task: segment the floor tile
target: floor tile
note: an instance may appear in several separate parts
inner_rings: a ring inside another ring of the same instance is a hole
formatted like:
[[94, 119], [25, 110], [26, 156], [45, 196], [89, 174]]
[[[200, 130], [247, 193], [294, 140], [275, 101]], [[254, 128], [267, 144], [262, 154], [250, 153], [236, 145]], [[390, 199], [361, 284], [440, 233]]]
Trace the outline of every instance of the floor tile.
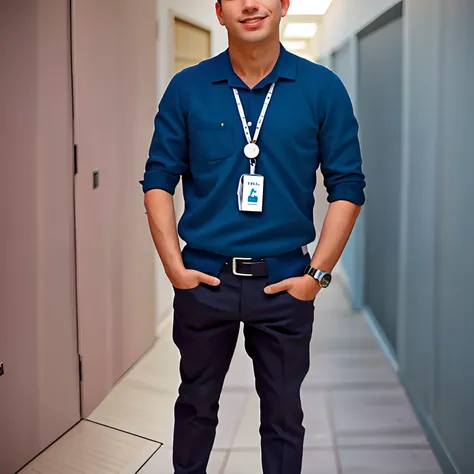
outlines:
[[255, 388], [255, 381], [252, 361], [245, 351], [244, 346], [244, 338], [241, 330], [234, 355], [231, 363], [230, 368], [225, 380], [224, 387], [224, 391], [230, 390], [253, 391]]
[[304, 382], [304, 386], [310, 388], [330, 389], [373, 386], [398, 386], [399, 382], [397, 377], [389, 363], [381, 351], [358, 352], [343, 352], [311, 353], [311, 364], [309, 372]]
[[357, 351], [380, 351], [376, 338], [369, 329], [362, 315], [355, 313], [342, 313], [326, 311], [316, 315], [313, 328], [312, 347], [312, 353], [329, 351], [350, 352], [351, 354]]
[[64, 474], [68, 473], [81, 474], [135, 474], [138, 470], [156, 451], [160, 446], [159, 444], [92, 423], [86, 421], [82, 421], [22, 470], [18, 474]]
[[325, 337], [343, 336], [359, 338], [373, 338], [373, 335], [368, 326], [362, 313], [352, 311], [350, 312], [341, 312], [330, 310], [326, 311], [320, 311], [314, 321], [315, 335], [316, 336], [320, 333]]
[[[173, 433], [175, 395], [156, 391], [153, 387], [145, 382], [125, 378], [120, 383], [91, 415], [89, 419], [95, 421], [158, 441], [167, 446], [171, 446]], [[220, 402], [219, 417], [220, 421], [217, 432], [215, 448], [230, 448], [241, 418], [241, 414], [246, 400], [246, 394], [229, 392], [223, 393]]]
[[377, 341], [372, 337], [361, 338], [353, 337], [324, 337], [324, 335], [319, 337], [317, 336], [313, 337], [311, 352], [314, 354], [328, 352], [333, 352], [346, 353], [352, 355], [358, 352], [370, 352], [379, 351], [379, 347]]
[[[148, 462], [146, 465], [142, 467], [137, 474], [173, 474], [172, 456], [172, 452], [170, 448], [162, 447]], [[221, 474], [222, 469], [227, 456], [227, 451], [212, 451], [207, 471], [208, 474]]]
[[176, 394], [180, 383], [179, 372], [179, 352], [167, 333], [143, 358], [140, 362], [127, 373], [125, 378], [130, 381], [145, 382], [147, 386], [155, 391]]
[[441, 471], [433, 455], [430, 450], [381, 450], [377, 449], [367, 450], [362, 450], [340, 449], [340, 456], [343, 474], [441, 474]]
[[[328, 413], [323, 393], [317, 392], [307, 391], [302, 393], [302, 399], [304, 414], [304, 425], [306, 429], [305, 442], [305, 447], [330, 447], [333, 445]], [[247, 406], [242, 417], [242, 422], [238, 430], [232, 447], [233, 449], [260, 448], [260, 436], [259, 432], [260, 416], [260, 405], [258, 397], [256, 394], [249, 395]]]
[[301, 396], [304, 413], [304, 425], [306, 429], [305, 438], [305, 447], [333, 447], [333, 435], [330, 424], [330, 414], [328, 410], [325, 393], [308, 390], [303, 390]]
[[333, 413], [334, 423], [338, 443], [349, 443], [353, 445], [366, 445], [369, 440], [374, 445], [398, 445], [409, 445], [414, 442], [423, 445], [425, 441], [422, 430], [407, 398], [402, 389], [398, 388], [393, 390], [348, 391], [334, 392], [329, 394], [330, 405]]
[[[338, 474], [334, 452], [331, 450], [306, 450], [303, 457], [303, 465], [302, 474]], [[261, 474], [262, 472], [260, 451], [232, 451], [223, 474], [241, 474], [246, 473], [257, 474]]]
[[407, 430], [408, 431], [392, 434], [384, 432], [370, 435], [357, 433], [349, 434], [342, 434], [336, 435], [337, 446], [341, 448], [368, 447], [404, 448], [407, 449], [429, 449], [429, 444], [422, 430], [415, 429], [414, 433]]

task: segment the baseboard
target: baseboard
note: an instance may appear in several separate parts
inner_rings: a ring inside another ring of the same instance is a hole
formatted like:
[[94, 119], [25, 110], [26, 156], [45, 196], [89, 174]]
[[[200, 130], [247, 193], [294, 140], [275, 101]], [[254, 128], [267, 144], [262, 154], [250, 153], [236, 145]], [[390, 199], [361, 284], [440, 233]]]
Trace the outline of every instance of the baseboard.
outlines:
[[401, 371], [394, 351], [384, 332], [370, 308], [364, 307], [363, 313], [369, 327], [377, 340], [379, 346], [389, 361], [396, 374], [398, 379], [406, 394], [433, 452], [442, 470], [443, 474], [461, 474], [451, 457], [434, 422], [421, 403], [419, 403], [407, 384]]
[[395, 373], [399, 374], [399, 365], [396, 356], [395, 352], [392, 347], [382, 328], [376, 318], [371, 309], [367, 307], [364, 307], [363, 310], [364, 317], [371, 331], [374, 335], [377, 341], [379, 346], [390, 363]]
[[172, 306], [169, 306], [162, 314], [163, 318], [160, 318], [160, 323], [157, 325], [156, 330], [156, 339], [160, 339], [167, 330], [172, 320]]
[[447, 448], [444, 443], [440, 434], [437, 429], [435, 424], [431, 417], [424, 409], [423, 405], [418, 402], [406, 384], [402, 372], [399, 377], [401, 383], [417, 417], [420, 423], [433, 452], [439, 464], [443, 474], [461, 474], [451, 457]]
[[346, 294], [350, 301], [352, 306], [352, 300], [350, 292], [350, 284], [348, 275], [343, 265], [340, 260], [336, 265], [332, 273], [336, 277], [340, 279], [346, 293]]

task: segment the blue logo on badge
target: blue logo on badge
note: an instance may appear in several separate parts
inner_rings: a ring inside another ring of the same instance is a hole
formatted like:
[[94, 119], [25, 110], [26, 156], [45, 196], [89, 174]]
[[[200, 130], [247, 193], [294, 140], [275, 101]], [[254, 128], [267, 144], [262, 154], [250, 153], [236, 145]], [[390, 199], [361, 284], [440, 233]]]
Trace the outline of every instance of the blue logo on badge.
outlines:
[[256, 190], [252, 188], [252, 189], [248, 198], [248, 202], [251, 203], [257, 203], [258, 201], [258, 196], [256, 194]]

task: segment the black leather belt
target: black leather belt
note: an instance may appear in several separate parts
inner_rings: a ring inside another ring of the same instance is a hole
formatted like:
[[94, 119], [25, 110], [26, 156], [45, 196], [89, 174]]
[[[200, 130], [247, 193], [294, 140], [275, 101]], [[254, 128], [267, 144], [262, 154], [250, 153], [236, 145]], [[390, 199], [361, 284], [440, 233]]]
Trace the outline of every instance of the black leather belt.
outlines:
[[229, 264], [231, 265], [232, 273], [237, 276], [246, 277], [264, 277], [268, 276], [268, 268], [267, 263], [263, 260], [255, 260], [251, 258], [233, 258]]

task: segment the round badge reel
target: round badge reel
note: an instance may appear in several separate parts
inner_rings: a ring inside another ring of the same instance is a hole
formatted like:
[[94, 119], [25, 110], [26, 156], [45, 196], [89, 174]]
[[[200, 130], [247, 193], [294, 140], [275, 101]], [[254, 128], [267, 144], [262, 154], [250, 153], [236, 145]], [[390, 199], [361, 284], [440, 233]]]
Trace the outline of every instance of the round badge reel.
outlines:
[[249, 159], [254, 159], [258, 157], [260, 151], [258, 145], [255, 143], [250, 143], [245, 146], [244, 151], [245, 156]]

